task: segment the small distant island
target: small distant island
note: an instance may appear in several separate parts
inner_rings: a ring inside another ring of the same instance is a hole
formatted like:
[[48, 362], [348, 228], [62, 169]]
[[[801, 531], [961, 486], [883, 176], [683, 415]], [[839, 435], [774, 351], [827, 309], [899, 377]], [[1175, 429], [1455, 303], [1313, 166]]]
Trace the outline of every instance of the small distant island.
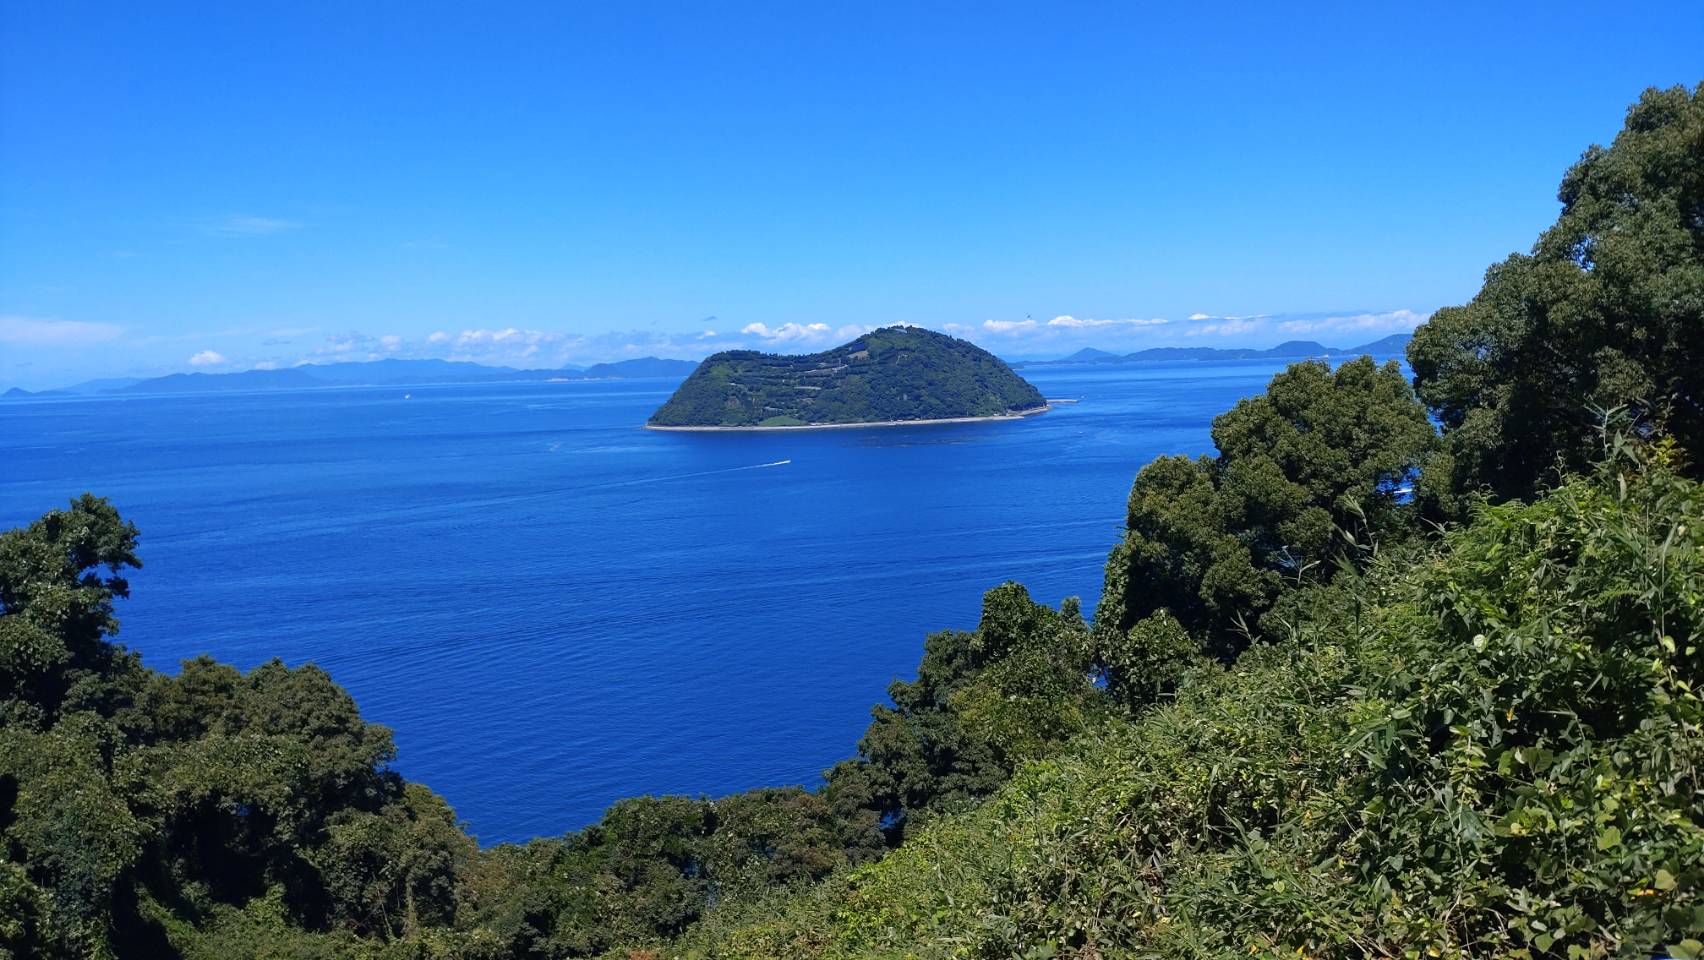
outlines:
[[1049, 408], [1041, 393], [996, 356], [966, 341], [918, 327], [896, 326], [876, 330], [839, 347], [809, 355], [781, 355], [750, 351], [729, 351], [708, 356], [646, 424], [648, 428], [670, 430], [748, 430], [867, 426], [1008, 419], [1044, 412]]

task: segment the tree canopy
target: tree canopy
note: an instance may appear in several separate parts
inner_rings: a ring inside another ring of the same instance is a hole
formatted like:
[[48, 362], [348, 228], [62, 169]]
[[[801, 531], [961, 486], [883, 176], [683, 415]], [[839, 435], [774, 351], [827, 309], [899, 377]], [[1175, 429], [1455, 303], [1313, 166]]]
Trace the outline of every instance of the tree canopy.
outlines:
[[1481, 291], [1466, 305], [1440, 310], [1417, 331], [1407, 350], [1420, 396], [1443, 425], [1453, 459], [1451, 484], [1462, 490], [1485, 490], [1497, 497], [1522, 497], [1586, 465], [1594, 447], [1594, 409], [1628, 408], [1642, 432], [1669, 436], [1688, 453], [1695, 470], [1704, 460], [1704, 113], [1704, 85], [1646, 92], [1628, 111], [1624, 128], [1608, 149], [1593, 145], [1564, 176], [1559, 190], [1562, 212], [1527, 254], [1515, 254], [1488, 269]]
[[1098, 709], [1096, 692], [1091, 683], [1087, 628], [1073, 599], [1057, 610], [1035, 603], [1021, 585], [1010, 582], [987, 592], [976, 631], [944, 631], [928, 636], [915, 681], [895, 680], [887, 690], [892, 704], [875, 706], [872, 721], [858, 745], [858, 756], [828, 771], [827, 796], [852, 830], [882, 831], [891, 843], [900, 842], [916, 820], [932, 812], [964, 807], [994, 791], [1020, 762], [1042, 756], [1089, 726]]
[[1161, 610], [1222, 655], [1240, 649], [1284, 591], [1333, 577], [1341, 560], [1350, 559], [1373, 543], [1414, 532], [1426, 495], [1415, 496], [1422, 472], [1436, 444], [1435, 433], [1395, 362], [1379, 366], [1364, 356], [1333, 369], [1321, 362], [1299, 363], [1274, 378], [1265, 394], [1245, 399], [1214, 420], [1212, 434], [1219, 454], [1201, 458], [1161, 457], [1138, 472], [1128, 503], [1125, 534], [1108, 559], [1103, 595], [1095, 616], [1101, 657], [1117, 661], [1130, 629]]

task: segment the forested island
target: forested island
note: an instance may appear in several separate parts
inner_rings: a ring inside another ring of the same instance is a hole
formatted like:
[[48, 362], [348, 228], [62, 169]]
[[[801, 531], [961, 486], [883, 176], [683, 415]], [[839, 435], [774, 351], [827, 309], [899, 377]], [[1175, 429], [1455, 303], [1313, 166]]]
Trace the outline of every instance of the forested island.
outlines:
[[1395, 362], [1297, 363], [1213, 421], [1213, 455], [1161, 457], [1137, 471], [1091, 623], [1074, 599], [1050, 608], [1011, 582], [987, 592], [977, 627], [928, 636], [915, 679], [892, 683], [863, 737], [817, 787], [762, 788], [734, 796], [627, 798], [583, 831], [480, 849], [442, 798], [393, 771], [394, 743], [323, 670], [271, 662], [244, 673], [204, 657], [162, 674], [114, 641], [127, 570], [139, 564], [138, 532], [105, 501], [87, 494], [0, 538], [0, 957], [446, 960], [911, 958], [1342, 957], [1704, 957], [1704, 184], [1704, 86], [1646, 92], [1610, 148], [1591, 147], [1563, 179], [1561, 215], [1529, 251], [1496, 264], [1471, 302], [1436, 312], [1409, 344], [1410, 382]]
[[879, 329], [831, 350], [807, 355], [781, 355], [742, 350], [708, 356], [646, 424], [656, 429], [762, 429], [1006, 418], [1043, 412], [1047, 406], [1040, 392], [992, 354], [968, 342], [919, 327], [896, 326]]

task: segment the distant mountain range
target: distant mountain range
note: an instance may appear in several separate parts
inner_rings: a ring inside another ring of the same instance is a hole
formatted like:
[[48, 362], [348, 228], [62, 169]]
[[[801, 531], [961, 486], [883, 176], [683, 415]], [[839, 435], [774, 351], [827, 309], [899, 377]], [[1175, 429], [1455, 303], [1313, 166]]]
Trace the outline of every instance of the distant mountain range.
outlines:
[[1035, 365], [1159, 361], [1203, 361], [1257, 359], [1296, 359], [1372, 355], [1376, 357], [1402, 355], [1412, 335], [1408, 333], [1401, 333], [1349, 348], [1328, 347], [1314, 341], [1288, 341], [1267, 349], [1196, 347], [1163, 347], [1146, 349], [1127, 354], [1118, 354], [1088, 347], [1060, 360], [1019, 362], [1010, 364], [1015, 368]]
[[15, 387], [0, 394], [0, 399], [67, 396], [204, 393], [365, 385], [409, 385], [556, 380], [580, 380], [685, 377], [698, 367], [694, 361], [648, 357], [582, 367], [572, 366], [550, 369], [519, 369], [436, 359], [405, 360], [401, 359], [304, 365], [285, 369], [216, 374], [204, 373], [182, 373], [147, 379], [124, 378], [93, 380], [62, 389], [30, 392]]

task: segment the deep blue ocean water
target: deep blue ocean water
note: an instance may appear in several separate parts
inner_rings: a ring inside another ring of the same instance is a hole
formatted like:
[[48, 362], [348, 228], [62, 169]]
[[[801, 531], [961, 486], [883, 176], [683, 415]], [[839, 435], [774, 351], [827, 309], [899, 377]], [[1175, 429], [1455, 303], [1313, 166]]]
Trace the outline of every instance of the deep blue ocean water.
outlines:
[[356, 696], [365, 717], [395, 729], [400, 771], [442, 793], [485, 843], [559, 833], [591, 823], [613, 799], [644, 793], [724, 794], [763, 785], [810, 784], [852, 749], [890, 680], [912, 674], [929, 631], [974, 627], [983, 591], [1011, 578], [1050, 604], [1076, 594], [1092, 613], [1105, 554], [1120, 534], [1129, 482], [1157, 454], [1210, 452], [1210, 418], [1263, 387], [1282, 363], [1248, 362], [1033, 367], [1021, 371], [1048, 396], [1081, 400], [1018, 422], [777, 433], [663, 433], [639, 427], [678, 382], [657, 380], [331, 389], [219, 395], [0, 402], [0, 529], [21, 525], [85, 489], [110, 498], [141, 528], [144, 569], [135, 572], [119, 639], [161, 670], [204, 652], [247, 669], [272, 657], [319, 664]]

